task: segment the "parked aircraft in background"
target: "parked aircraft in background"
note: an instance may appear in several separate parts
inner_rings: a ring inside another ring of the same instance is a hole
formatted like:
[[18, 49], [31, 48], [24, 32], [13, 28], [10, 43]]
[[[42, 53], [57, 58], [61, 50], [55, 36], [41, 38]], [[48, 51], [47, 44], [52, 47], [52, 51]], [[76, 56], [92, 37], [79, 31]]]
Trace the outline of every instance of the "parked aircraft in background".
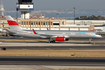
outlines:
[[0, 32], [2, 32], [4, 27], [4, 21], [0, 29]]
[[4, 21], [0, 29], [1, 34], [2, 33], [6, 33], [6, 31], [4, 27]]
[[6, 16], [6, 18], [10, 28], [9, 33], [13, 35], [21, 36], [25, 37], [40, 38], [49, 38], [49, 42], [52, 43], [54, 43], [56, 41], [67, 41], [71, 38], [88, 38], [90, 42], [92, 40], [90, 39], [97, 38], [102, 38], [102, 36], [97, 34], [96, 32], [90, 31], [66, 31], [62, 30], [58, 31], [54, 30], [49, 30], [47, 27], [47, 30], [33, 30], [35, 29], [31, 30], [26, 30], [22, 29], [16, 21], [10, 16]]

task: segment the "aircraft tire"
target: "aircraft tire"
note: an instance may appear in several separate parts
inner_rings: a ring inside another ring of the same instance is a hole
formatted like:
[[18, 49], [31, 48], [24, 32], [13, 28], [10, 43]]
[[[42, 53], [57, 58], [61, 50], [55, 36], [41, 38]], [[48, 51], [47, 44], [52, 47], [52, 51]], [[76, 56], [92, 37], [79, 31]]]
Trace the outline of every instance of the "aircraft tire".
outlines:
[[55, 40], [51, 41], [48, 42], [50, 43], [55, 43]]
[[55, 40], [51, 41], [54, 43], [55, 43]]

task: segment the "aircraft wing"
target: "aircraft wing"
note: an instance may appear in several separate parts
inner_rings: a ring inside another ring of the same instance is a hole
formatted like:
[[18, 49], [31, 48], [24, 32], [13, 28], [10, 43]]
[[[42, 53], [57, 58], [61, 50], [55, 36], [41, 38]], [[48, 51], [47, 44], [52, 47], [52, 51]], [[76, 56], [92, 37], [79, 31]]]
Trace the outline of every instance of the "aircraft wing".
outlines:
[[[53, 34], [39, 34], [38, 32], [38, 35], [45, 37], [51, 37], [49, 38], [53, 37], [51, 38], [56, 37], [62, 37], [69, 38], [70, 36], [65, 35]], [[33, 30], [34, 34], [37, 34], [34, 29]]]

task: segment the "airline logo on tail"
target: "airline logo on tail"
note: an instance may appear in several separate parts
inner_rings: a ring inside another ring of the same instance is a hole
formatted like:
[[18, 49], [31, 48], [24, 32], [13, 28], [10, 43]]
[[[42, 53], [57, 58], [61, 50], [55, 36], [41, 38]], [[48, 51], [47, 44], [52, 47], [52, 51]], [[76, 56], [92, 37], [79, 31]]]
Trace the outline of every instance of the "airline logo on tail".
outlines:
[[10, 16], [6, 16], [7, 21], [10, 27], [11, 26], [19, 26], [19, 24]]
[[10, 16], [6, 16], [6, 18], [11, 30], [22, 30], [22, 29], [16, 21]]
[[19, 26], [19, 25], [16, 21], [8, 20], [7, 21], [10, 27], [11, 26]]

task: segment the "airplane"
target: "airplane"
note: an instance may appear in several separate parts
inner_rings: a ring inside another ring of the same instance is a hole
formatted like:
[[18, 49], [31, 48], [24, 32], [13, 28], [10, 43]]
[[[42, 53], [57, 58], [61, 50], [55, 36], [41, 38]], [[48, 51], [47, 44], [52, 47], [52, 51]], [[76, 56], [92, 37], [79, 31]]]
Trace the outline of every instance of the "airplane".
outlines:
[[84, 38], [88, 38], [90, 43], [92, 39], [95, 38], [102, 38], [102, 36], [93, 31], [72, 31], [58, 30], [59, 31], [53, 30], [49, 30], [47, 27], [47, 30], [33, 30], [35, 29], [31, 30], [26, 30], [22, 29], [16, 21], [10, 16], [6, 16], [6, 18], [10, 28], [9, 33], [13, 35], [25, 37], [40, 38], [46, 38], [44, 39], [48, 38], [49, 39], [49, 43], [55, 43], [55, 41], [59, 41], [64, 42], [62, 41], [67, 41], [71, 38], [82, 38], [80, 39]]
[[2, 32], [4, 27], [4, 21], [0, 29], [0, 32]]
[[4, 29], [8, 27], [4, 27], [4, 23], [3, 21], [1, 28], [0, 26], [0, 31], [2, 34], [6, 34], [6, 29]]

